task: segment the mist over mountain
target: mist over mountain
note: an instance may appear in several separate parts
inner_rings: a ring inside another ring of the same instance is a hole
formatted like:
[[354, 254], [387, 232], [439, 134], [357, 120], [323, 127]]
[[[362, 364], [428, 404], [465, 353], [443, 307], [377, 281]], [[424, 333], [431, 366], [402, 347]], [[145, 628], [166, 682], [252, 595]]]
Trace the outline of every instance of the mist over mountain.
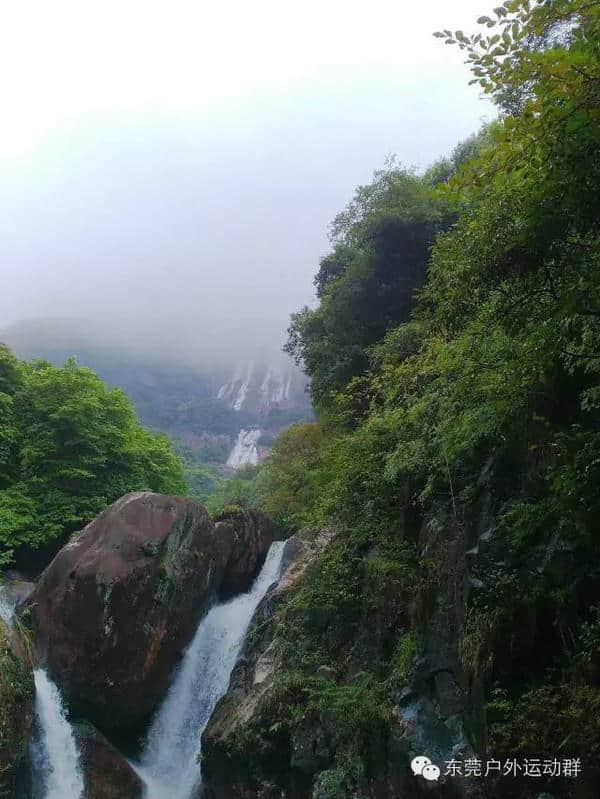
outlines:
[[110, 386], [124, 390], [133, 402], [142, 423], [151, 430], [166, 433], [187, 455], [188, 460], [236, 469], [247, 464], [256, 464], [266, 455], [278, 432], [291, 424], [313, 418], [307, 380], [299, 367], [280, 350], [248, 335], [245, 345], [231, 351], [220, 351], [218, 339], [212, 351], [204, 352], [187, 349], [184, 341], [170, 353], [160, 346], [152, 350], [145, 341], [138, 342], [120, 338], [118, 332], [108, 330], [106, 336], [98, 326], [86, 326], [82, 320], [26, 320], [0, 331], [0, 341], [8, 345], [18, 356], [27, 360], [44, 359], [59, 367], [70, 358], [75, 358], [78, 364], [92, 369]]
[[223, 3], [59, 0], [51, 4], [12, 4], [3, 9], [3, 119], [0, 128], [0, 797], [4, 799], [535, 799], [599, 799], [600, 786], [600, 0], [464, 0]]
[[[381, 0], [371, 15], [361, 5], [336, 2], [295, 8], [269, 2], [249, 10], [181, 4], [172, 12], [165, 6], [117, 5], [115, 25], [108, 5], [88, 23], [77, 3], [41, 14], [36, 26], [16, 7], [11, 10], [11, 29], [27, 35], [28, 48], [6, 47], [0, 58], [7, 59], [5, 72], [19, 72], [20, 92], [10, 91], [0, 141], [0, 331], [23, 320], [76, 319], [90, 341], [187, 365], [252, 358], [264, 347], [274, 354], [283, 346], [290, 313], [314, 299], [312, 277], [320, 259], [328, 250], [328, 223], [392, 152], [407, 166], [424, 167], [478, 127], [487, 107], [465, 83], [461, 57], [436, 43], [431, 35], [447, 4], [436, 0], [423, 9], [405, 9]], [[465, 0], [455, 11], [457, 24], [469, 23], [479, 11], [477, 0]]]
[[213, 374], [217, 381], [231, 372], [242, 359], [257, 359], [282, 364], [290, 362], [290, 358], [281, 351], [286, 329], [273, 323], [269, 332], [267, 321], [255, 326], [251, 320], [245, 320], [247, 327], [243, 330], [241, 319], [239, 331], [227, 327], [227, 319], [215, 320], [211, 329], [206, 320], [197, 319], [197, 328], [191, 324], [187, 336], [184, 332], [185, 323], [178, 322], [171, 336], [161, 334], [150, 324], [152, 314], [146, 318], [102, 319], [101, 312], [98, 317], [84, 318], [28, 318], [0, 328], [0, 340], [8, 345], [21, 357], [26, 359], [45, 358], [54, 361], [74, 355], [80, 358], [82, 353], [95, 353], [95, 358], [107, 358], [122, 362], [132, 361], [138, 364], [183, 366], [197, 372]]

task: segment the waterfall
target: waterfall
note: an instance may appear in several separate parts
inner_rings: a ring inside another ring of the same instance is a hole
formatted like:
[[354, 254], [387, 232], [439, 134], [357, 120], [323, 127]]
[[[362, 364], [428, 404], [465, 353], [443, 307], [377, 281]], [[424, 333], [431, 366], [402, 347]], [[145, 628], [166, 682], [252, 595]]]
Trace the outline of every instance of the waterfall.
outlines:
[[43, 669], [38, 668], [33, 671], [36, 691], [35, 702], [35, 710], [38, 733], [32, 745], [32, 758], [34, 766], [36, 787], [42, 799], [81, 799], [84, 787], [84, 783], [79, 761], [79, 754], [71, 726], [67, 720], [59, 691]]
[[[83, 777], [79, 765], [79, 754], [71, 727], [66, 717], [59, 691], [43, 669], [37, 667], [34, 671], [36, 733], [30, 747], [33, 771], [34, 794], [37, 799], [81, 799], [84, 787]], [[14, 625], [14, 609], [17, 602], [17, 596], [8, 592], [0, 585], [0, 617], [10, 628]]]
[[154, 720], [148, 735], [147, 744], [137, 771], [146, 783], [146, 799], [194, 799], [200, 786], [200, 765], [198, 761], [202, 733], [217, 702], [227, 690], [230, 676], [254, 612], [269, 587], [279, 579], [284, 542], [274, 542], [270, 549], [262, 569], [249, 592], [212, 608], [203, 618], [174, 678], [168, 693]]
[[226, 466], [236, 469], [247, 464], [257, 465], [258, 461], [258, 452], [257, 445], [261, 435], [262, 430], [254, 428], [249, 430], [241, 429], [235, 444], [228, 458]]
[[8, 627], [12, 627], [12, 623], [14, 608], [14, 603], [9, 600], [4, 591], [0, 587], [0, 617]]

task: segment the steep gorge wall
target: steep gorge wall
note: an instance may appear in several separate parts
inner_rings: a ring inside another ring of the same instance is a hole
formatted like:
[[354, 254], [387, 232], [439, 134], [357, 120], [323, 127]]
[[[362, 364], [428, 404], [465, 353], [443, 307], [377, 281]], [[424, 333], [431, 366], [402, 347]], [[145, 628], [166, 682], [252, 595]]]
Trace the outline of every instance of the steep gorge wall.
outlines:
[[18, 642], [0, 616], [0, 798], [17, 796], [19, 773], [26, 759], [33, 725], [33, 708], [34, 686], [31, 665], [17, 654]]
[[[521, 451], [487, 453], [472, 493], [445, 504], [439, 503], [421, 513], [407, 512], [388, 533], [366, 540], [344, 526], [319, 549], [307, 542], [294, 571], [258, 610], [243, 656], [233, 674], [229, 692], [218, 707], [204, 735], [204, 770], [209, 799], [347, 799], [357, 796], [373, 799], [427, 797], [491, 799], [544, 797], [594, 799], [600, 791], [597, 751], [600, 663], [595, 631], [588, 627], [578, 635], [577, 615], [600, 594], [597, 574], [589, 566], [599, 555], [594, 539], [576, 545], [561, 528], [548, 529], [516, 548], [505, 525], [506, 514], [534, 490], [548, 462], [524, 446]], [[558, 763], [580, 760], [580, 773], [532, 777], [522, 771], [525, 761], [548, 763], [558, 758]], [[515, 775], [465, 773], [465, 762], [480, 762], [484, 771], [487, 760], [521, 764]], [[417, 755], [426, 755], [443, 770], [435, 784], [413, 775], [409, 763]], [[448, 761], [460, 762], [462, 774], [446, 775]]]

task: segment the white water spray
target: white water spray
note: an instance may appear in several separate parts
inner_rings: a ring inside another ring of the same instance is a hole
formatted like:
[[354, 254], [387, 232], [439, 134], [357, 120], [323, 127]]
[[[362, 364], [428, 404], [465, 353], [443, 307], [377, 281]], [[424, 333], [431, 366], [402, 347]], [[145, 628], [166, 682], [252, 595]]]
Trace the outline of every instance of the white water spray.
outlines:
[[257, 445], [261, 435], [261, 430], [257, 428], [253, 428], [249, 430], [241, 429], [235, 444], [228, 458], [226, 465], [234, 469], [237, 469], [244, 465], [249, 464], [256, 465], [258, 462], [258, 450]]
[[274, 542], [271, 547], [264, 565], [250, 591], [225, 603], [214, 606], [202, 620], [177, 672], [166, 697], [153, 722], [148, 737], [147, 746], [137, 770], [146, 783], [146, 799], [193, 799], [199, 790], [201, 775], [198, 759], [202, 733], [218, 701], [228, 688], [230, 676], [254, 612], [271, 584], [279, 580], [284, 542]]
[[[34, 773], [34, 794], [41, 799], [80, 799], [83, 793], [84, 783], [79, 763], [79, 754], [71, 727], [66, 717], [59, 691], [43, 669], [38, 668], [34, 670], [35, 696], [35, 711], [37, 726], [37, 734], [31, 744], [31, 751]], [[13, 626], [17, 594], [10, 594], [0, 586], [0, 617], [9, 627]]]
[[12, 622], [14, 610], [14, 605], [8, 598], [4, 592], [0, 588], [0, 618], [4, 621], [6, 625], [10, 627], [12, 626]]
[[37, 773], [37, 781], [42, 783], [41, 796], [45, 799], [80, 799], [83, 793], [84, 783], [79, 761], [79, 753], [71, 727], [66, 717], [59, 691], [43, 669], [34, 669], [34, 678], [36, 691], [35, 710], [39, 733], [38, 739], [33, 744], [33, 758]]

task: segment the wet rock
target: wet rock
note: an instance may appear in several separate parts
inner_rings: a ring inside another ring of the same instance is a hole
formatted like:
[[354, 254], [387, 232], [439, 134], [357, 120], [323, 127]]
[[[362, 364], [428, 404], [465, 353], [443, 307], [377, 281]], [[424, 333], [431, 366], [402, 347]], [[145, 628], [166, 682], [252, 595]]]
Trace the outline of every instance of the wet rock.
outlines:
[[232, 553], [229, 559], [226, 572], [219, 591], [222, 597], [228, 597], [245, 591], [260, 569], [270, 545], [276, 537], [276, 531], [272, 522], [262, 514], [252, 511], [240, 511], [221, 518], [216, 525], [216, 535], [232, 541]]
[[195, 630], [199, 619], [225, 587], [229, 590], [248, 588], [256, 571], [260, 568], [272, 539], [271, 531], [252, 514], [237, 515], [215, 526], [202, 505], [190, 499], [143, 492], [126, 495], [109, 507], [61, 550], [43, 574], [21, 613], [34, 630], [37, 652], [69, 701], [81, 715], [102, 729], [138, 727], [145, 722], [167, 689], [170, 675]]
[[324, 726], [315, 719], [308, 719], [303, 723], [299, 724], [294, 731], [291, 742], [291, 748], [290, 769], [296, 769], [312, 776], [331, 762], [333, 752], [330, 743], [328, 733]]
[[84, 722], [74, 725], [74, 733], [80, 753], [82, 770], [84, 777], [85, 790], [83, 799], [142, 799], [144, 788], [143, 782], [126, 760], [93, 725]]
[[34, 684], [31, 666], [22, 661], [14, 652], [9, 631], [4, 622], [0, 618], [0, 796], [15, 799], [20, 795], [17, 785], [20, 770], [27, 756], [28, 746], [32, 731], [33, 717]]
[[[288, 539], [283, 552], [282, 563], [284, 570], [277, 586], [267, 593], [255, 612], [242, 650], [232, 673], [228, 691], [218, 704], [202, 737], [203, 767], [203, 786], [205, 799], [279, 799], [283, 796], [280, 778], [289, 783], [289, 795], [299, 799], [310, 799], [310, 779], [302, 771], [322, 767], [330, 755], [325, 731], [320, 724], [307, 723], [299, 730], [294, 740], [290, 740], [280, 719], [272, 719], [272, 706], [279, 666], [279, 655], [274, 645], [272, 620], [281, 604], [300, 584], [307, 567], [335, 536], [328, 530], [310, 543], [297, 537]], [[260, 730], [263, 734], [254, 739], [248, 730]]]
[[326, 665], [322, 665], [317, 668], [316, 675], [324, 679], [335, 680], [336, 676], [335, 669]]
[[253, 685], [260, 685], [273, 676], [276, 666], [276, 660], [272, 645], [265, 652], [260, 655], [256, 662], [254, 670], [253, 681]]
[[306, 545], [299, 536], [295, 535], [287, 539], [284, 546], [281, 563], [282, 573], [300, 556]]
[[29, 581], [21, 573], [14, 570], [8, 570], [2, 574], [2, 598], [9, 606], [14, 607], [25, 601], [35, 588], [35, 582]]

